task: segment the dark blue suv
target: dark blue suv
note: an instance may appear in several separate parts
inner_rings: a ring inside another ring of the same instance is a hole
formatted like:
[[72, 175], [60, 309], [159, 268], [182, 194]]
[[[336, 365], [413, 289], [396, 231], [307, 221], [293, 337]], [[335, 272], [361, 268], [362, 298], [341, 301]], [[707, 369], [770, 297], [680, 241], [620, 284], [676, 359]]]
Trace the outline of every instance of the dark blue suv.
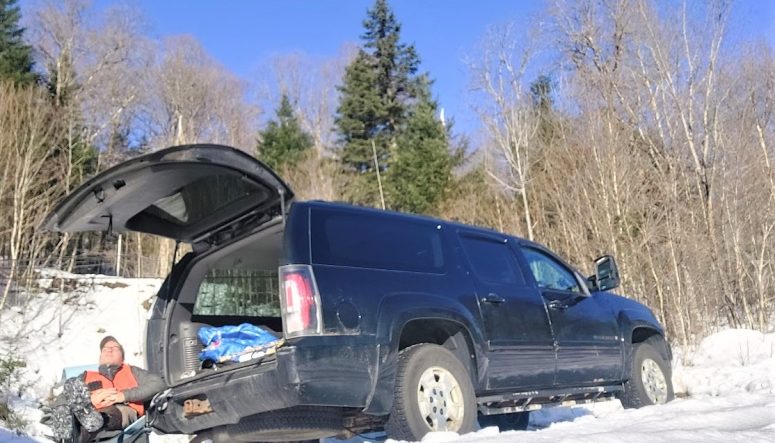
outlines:
[[[446, 430], [466, 433], [491, 423], [507, 429], [526, 428], [529, 411], [546, 406], [619, 398], [626, 408], [657, 404], [672, 400], [671, 355], [662, 327], [647, 306], [608, 292], [620, 282], [614, 258], [606, 256], [595, 261], [596, 274], [587, 279], [542, 245], [494, 231], [430, 218], [326, 202], [293, 202], [293, 191], [266, 166], [240, 150], [216, 145], [192, 145], [169, 148], [128, 161], [92, 178], [60, 203], [45, 224], [56, 231], [131, 230], [164, 236], [190, 245], [190, 252], [177, 262], [160, 290], [147, 327], [147, 368], [160, 374], [170, 388], [149, 416], [159, 432], [193, 434], [216, 441], [286, 441], [342, 436], [383, 428], [394, 439], [417, 440], [429, 431]], [[238, 325], [247, 322], [276, 331], [284, 340], [274, 352], [228, 365], [203, 365], [197, 357], [204, 346], [196, 339], [200, 326]]]

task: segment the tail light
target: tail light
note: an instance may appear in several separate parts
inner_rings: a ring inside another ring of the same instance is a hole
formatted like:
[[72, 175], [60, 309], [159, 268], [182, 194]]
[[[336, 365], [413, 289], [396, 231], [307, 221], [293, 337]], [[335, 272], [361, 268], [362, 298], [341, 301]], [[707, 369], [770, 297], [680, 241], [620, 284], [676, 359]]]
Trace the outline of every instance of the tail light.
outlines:
[[279, 267], [280, 293], [284, 334], [286, 338], [318, 334], [322, 334], [322, 321], [320, 307], [320, 298], [312, 269], [309, 265], [288, 265]]

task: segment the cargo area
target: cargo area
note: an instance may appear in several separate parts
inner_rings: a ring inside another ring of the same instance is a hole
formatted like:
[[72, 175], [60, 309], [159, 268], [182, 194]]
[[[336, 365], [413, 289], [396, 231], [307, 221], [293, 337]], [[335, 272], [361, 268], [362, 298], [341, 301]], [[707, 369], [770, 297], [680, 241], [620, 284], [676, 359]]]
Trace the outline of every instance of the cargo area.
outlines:
[[168, 305], [167, 320], [166, 372], [170, 383], [175, 384], [209, 375], [217, 371], [229, 370], [257, 364], [273, 358], [273, 350], [246, 356], [244, 361], [212, 364], [211, 360], [203, 363], [198, 356], [205, 346], [197, 336], [200, 328], [207, 326], [236, 326], [247, 322], [275, 334], [281, 342], [282, 326], [278, 273], [282, 252], [283, 224], [279, 219], [265, 224], [260, 230], [226, 245], [217, 247], [194, 258], [182, 275], [182, 284], [174, 295], [175, 301]]

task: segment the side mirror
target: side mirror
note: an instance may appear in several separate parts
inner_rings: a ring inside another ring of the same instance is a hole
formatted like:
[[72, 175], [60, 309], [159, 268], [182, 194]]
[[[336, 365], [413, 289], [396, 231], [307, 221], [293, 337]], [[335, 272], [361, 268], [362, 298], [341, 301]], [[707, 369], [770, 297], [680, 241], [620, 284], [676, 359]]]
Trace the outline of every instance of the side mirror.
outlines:
[[615, 260], [611, 255], [606, 255], [598, 258], [594, 261], [595, 265], [594, 285], [598, 291], [604, 291], [616, 288], [620, 285], [620, 279], [617, 265]]

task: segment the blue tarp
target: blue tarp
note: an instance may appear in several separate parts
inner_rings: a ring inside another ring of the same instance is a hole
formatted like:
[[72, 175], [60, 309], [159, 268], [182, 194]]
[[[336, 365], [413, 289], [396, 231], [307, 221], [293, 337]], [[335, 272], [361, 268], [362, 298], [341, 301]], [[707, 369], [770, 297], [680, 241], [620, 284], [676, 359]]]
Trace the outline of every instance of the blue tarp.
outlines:
[[206, 327], [201, 327], [198, 332], [198, 339], [206, 346], [199, 356], [201, 361], [210, 360], [217, 362], [232, 361], [239, 361], [239, 356], [248, 351], [263, 349], [281, 340], [272, 332], [248, 323], [244, 323], [238, 326]]

